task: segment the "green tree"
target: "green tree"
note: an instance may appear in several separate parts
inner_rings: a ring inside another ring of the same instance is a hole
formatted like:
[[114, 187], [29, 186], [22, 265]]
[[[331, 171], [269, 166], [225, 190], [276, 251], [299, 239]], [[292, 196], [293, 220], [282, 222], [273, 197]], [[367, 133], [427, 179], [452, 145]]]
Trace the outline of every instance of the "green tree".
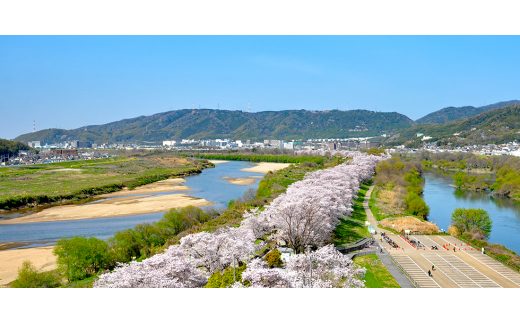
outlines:
[[486, 210], [480, 209], [474, 209], [456, 208], [451, 216], [451, 221], [452, 225], [456, 227], [461, 233], [470, 232], [474, 228], [478, 228], [482, 230], [488, 237], [490, 233], [492, 226], [492, 220]]
[[420, 216], [425, 219], [428, 215], [430, 210], [428, 206], [425, 202], [420, 196], [415, 193], [409, 193], [407, 198], [405, 199], [405, 203], [407, 211], [414, 215]]
[[469, 176], [463, 172], [456, 172], [453, 176], [454, 181], [455, 185], [459, 188], [463, 187], [466, 182], [467, 182], [467, 177]]
[[53, 252], [57, 259], [58, 269], [64, 274], [68, 281], [79, 280], [93, 275], [102, 269], [110, 269], [114, 267], [114, 262], [110, 256], [107, 243], [105, 241], [92, 237], [88, 238], [84, 237], [75, 237], [71, 238], [62, 238], [56, 245]]

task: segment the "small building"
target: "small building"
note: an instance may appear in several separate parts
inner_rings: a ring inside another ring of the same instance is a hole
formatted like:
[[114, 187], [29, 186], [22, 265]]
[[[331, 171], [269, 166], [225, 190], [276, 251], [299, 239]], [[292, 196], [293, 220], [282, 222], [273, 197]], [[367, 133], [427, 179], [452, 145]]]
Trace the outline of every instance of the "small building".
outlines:
[[32, 147], [33, 148], [40, 148], [41, 146], [41, 142], [39, 141], [30, 141], [32, 142], [28, 142], [28, 146]]
[[75, 149], [56, 149], [56, 155], [77, 155], [77, 150]]

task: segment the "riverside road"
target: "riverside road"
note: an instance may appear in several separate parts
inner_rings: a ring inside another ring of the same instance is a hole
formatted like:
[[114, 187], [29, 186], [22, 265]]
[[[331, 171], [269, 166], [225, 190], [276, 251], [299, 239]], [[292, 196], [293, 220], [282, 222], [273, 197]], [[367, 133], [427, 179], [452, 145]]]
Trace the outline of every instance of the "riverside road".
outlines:
[[[363, 204], [369, 221], [377, 230], [379, 234], [374, 237], [380, 244], [415, 283], [419, 288], [520, 288], [520, 274], [516, 272], [478, 250], [464, 243], [453, 236], [443, 235], [408, 235], [409, 240], [419, 241], [422, 246], [418, 248], [412, 244], [403, 236], [397, 235], [377, 227], [377, 222], [368, 206], [368, 201], [373, 189], [373, 185], [368, 191]], [[385, 241], [380, 241], [379, 236], [382, 231], [400, 247], [395, 249]], [[429, 270], [432, 276], [427, 275]], [[431, 270], [433, 265], [435, 269]]]

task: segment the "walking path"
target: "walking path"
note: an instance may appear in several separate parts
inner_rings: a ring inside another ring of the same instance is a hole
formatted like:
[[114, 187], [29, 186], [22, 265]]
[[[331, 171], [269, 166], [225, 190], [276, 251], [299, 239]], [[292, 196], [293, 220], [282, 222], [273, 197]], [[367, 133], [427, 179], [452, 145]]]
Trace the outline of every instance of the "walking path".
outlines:
[[[386, 230], [378, 228], [378, 223], [368, 205], [374, 186], [372, 185], [366, 194], [363, 204], [369, 222], [379, 232], [385, 232], [400, 248], [394, 248], [385, 241], [381, 242], [377, 240], [378, 236], [374, 236], [384, 250], [385, 254], [378, 253], [379, 257], [396, 280], [403, 287], [414, 287], [413, 281], [418, 287], [427, 288], [516, 288], [520, 287], [520, 274], [503, 265], [499, 262], [462, 242], [453, 236], [443, 235], [411, 235], [410, 238], [421, 242], [425, 247], [417, 248], [401, 237]], [[432, 250], [431, 246], [436, 246], [439, 250]], [[427, 275], [429, 270], [432, 275]], [[433, 264], [436, 270], [432, 269]]]
[[[394, 262], [387, 253], [386, 251], [383, 253], [377, 252], [378, 257], [392, 275], [401, 288], [415, 288], [415, 285], [411, 281], [401, 270]], [[374, 185], [372, 185], [367, 192], [364, 199], [363, 204], [369, 223], [377, 229], [377, 222], [370, 209], [368, 205], [372, 191], [373, 191]], [[380, 243], [379, 247], [383, 248]]]

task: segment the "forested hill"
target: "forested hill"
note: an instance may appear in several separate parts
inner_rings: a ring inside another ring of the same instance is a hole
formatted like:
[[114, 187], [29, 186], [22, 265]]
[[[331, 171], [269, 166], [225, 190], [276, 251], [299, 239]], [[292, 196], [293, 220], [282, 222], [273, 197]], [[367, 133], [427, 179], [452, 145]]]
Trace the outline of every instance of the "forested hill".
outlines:
[[511, 105], [516, 103], [520, 103], [520, 100], [510, 100], [480, 107], [467, 106], [461, 107], [447, 107], [429, 114], [415, 121], [419, 124], [431, 123], [435, 123], [439, 124], [463, 118], [468, 118], [479, 114], [492, 109], [499, 108]]
[[30, 150], [31, 148], [23, 143], [21, 142], [15, 142], [3, 139], [0, 139], [0, 155], [11, 154], [17, 154], [19, 149], [20, 150]]
[[322, 111], [292, 110], [250, 113], [239, 111], [200, 109], [183, 109], [118, 121], [107, 124], [87, 127], [87, 132], [83, 127], [74, 130], [50, 129], [40, 131], [19, 136], [15, 139], [23, 142], [38, 140], [44, 144], [74, 140], [89, 141], [98, 143], [105, 142], [159, 142], [163, 140], [228, 138], [236, 140], [254, 139], [258, 140], [267, 139], [282, 139], [286, 140], [316, 138], [338, 138], [376, 136], [384, 133], [390, 134], [398, 130], [414, 126], [415, 122], [404, 115], [394, 112], [376, 112], [364, 110], [338, 111], [340, 110]]
[[[486, 143], [501, 143], [520, 139], [520, 104], [515, 104], [506, 107], [490, 110], [469, 118], [452, 121], [442, 124], [421, 124], [399, 132], [394, 138], [401, 142], [408, 140], [421, 141], [415, 134], [422, 133], [426, 136], [432, 137], [431, 141], [450, 138], [455, 139], [455, 137], [462, 138], [469, 144]], [[460, 135], [453, 135], [458, 132]]]

